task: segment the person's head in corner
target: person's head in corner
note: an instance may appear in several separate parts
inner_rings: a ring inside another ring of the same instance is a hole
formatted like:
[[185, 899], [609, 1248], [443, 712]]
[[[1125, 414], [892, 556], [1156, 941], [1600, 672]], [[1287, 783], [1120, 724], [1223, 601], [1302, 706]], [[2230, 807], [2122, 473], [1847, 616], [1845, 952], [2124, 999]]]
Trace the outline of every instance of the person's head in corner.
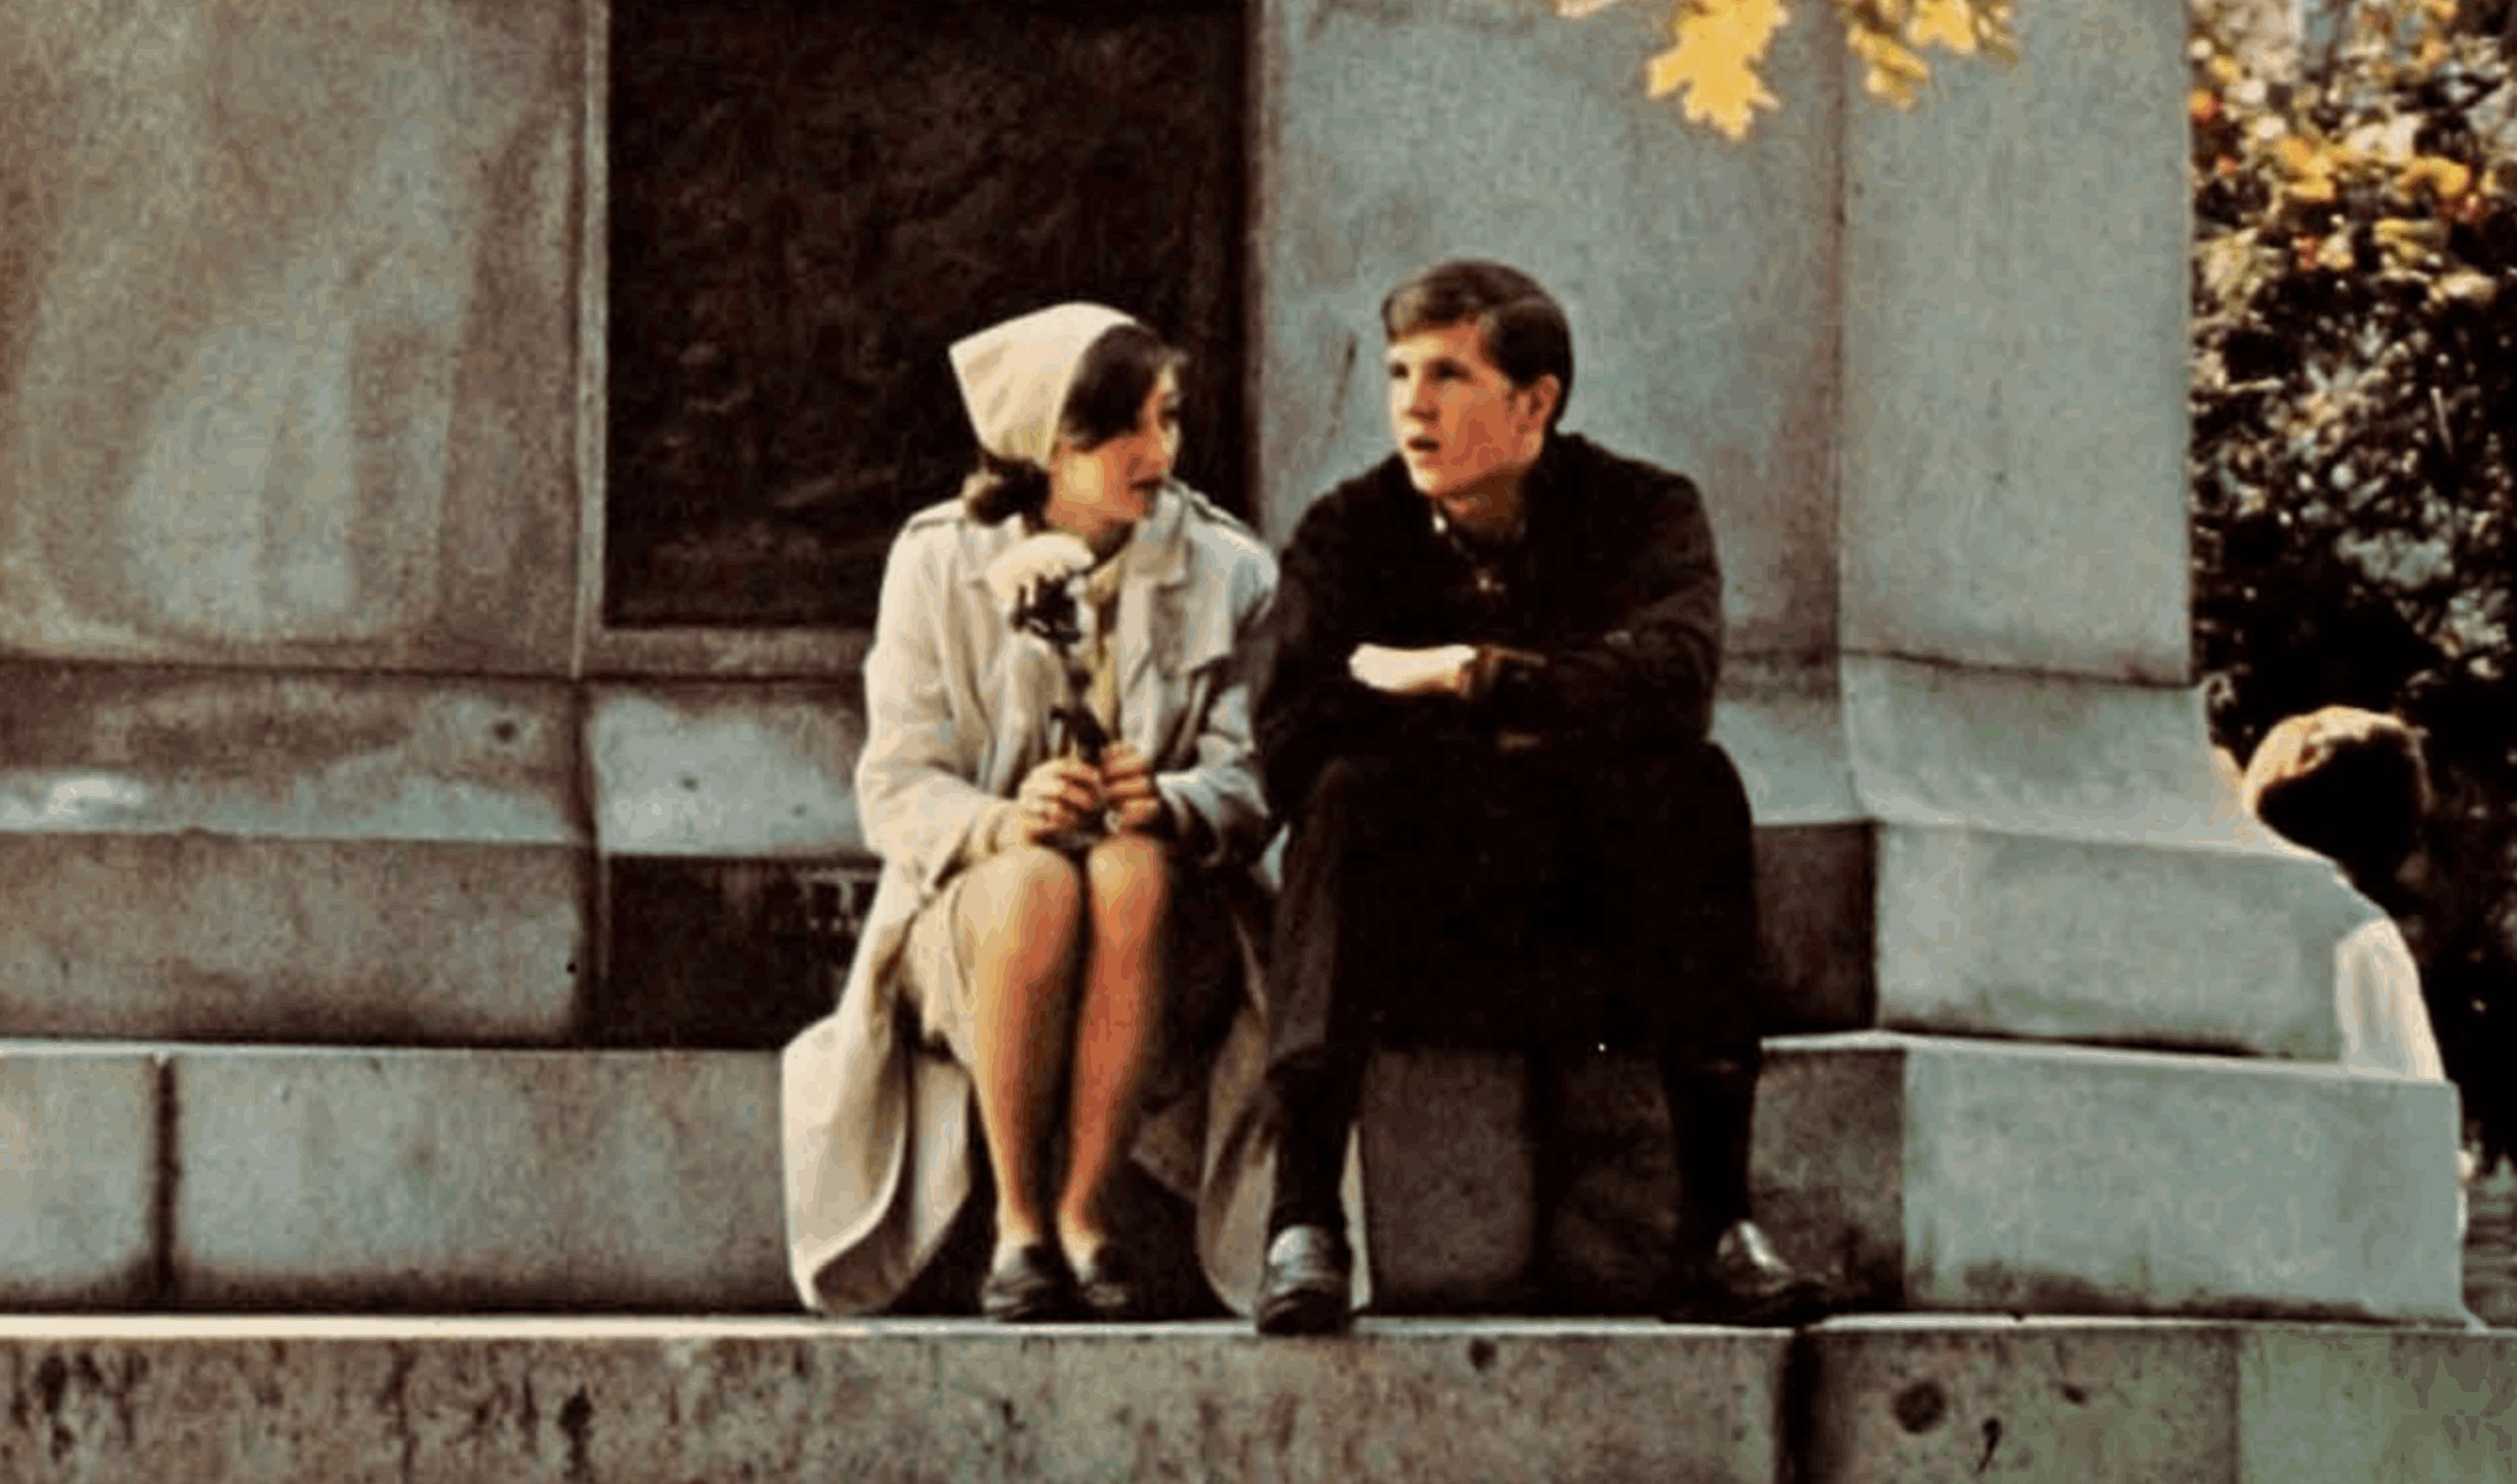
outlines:
[[1519, 483], [1539, 457], [1566, 403], [1574, 374], [1570, 328], [1558, 302], [1526, 274], [1498, 263], [1465, 260], [1438, 264], [1399, 283], [1386, 297], [1381, 310], [1386, 344], [1387, 410], [1394, 439], [1412, 485], [1447, 518], [1474, 531], [1486, 531], [1517, 521]]
[[2242, 796], [2249, 811], [2284, 837], [2336, 861], [2359, 889], [2383, 904], [2400, 895], [2398, 877], [2418, 847], [2431, 797], [2419, 737], [2395, 716], [2343, 705], [2330, 705], [2277, 722], [2256, 748], [2245, 772]]

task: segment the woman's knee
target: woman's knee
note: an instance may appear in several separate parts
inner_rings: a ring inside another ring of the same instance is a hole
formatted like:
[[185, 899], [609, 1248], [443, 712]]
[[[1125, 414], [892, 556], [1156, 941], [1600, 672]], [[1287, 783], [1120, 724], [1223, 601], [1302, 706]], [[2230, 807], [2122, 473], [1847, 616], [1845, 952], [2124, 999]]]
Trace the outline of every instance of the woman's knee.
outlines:
[[1124, 833], [1098, 841], [1087, 856], [1084, 871], [1087, 898], [1093, 922], [1100, 928], [1159, 925], [1169, 911], [1172, 895], [1171, 850], [1164, 841], [1142, 833]]
[[1075, 864], [1063, 854], [1044, 846], [1024, 844], [989, 860], [973, 879], [970, 906], [981, 931], [993, 935], [1014, 934], [1032, 940], [1071, 940], [1082, 922], [1084, 894], [1082, 877]]

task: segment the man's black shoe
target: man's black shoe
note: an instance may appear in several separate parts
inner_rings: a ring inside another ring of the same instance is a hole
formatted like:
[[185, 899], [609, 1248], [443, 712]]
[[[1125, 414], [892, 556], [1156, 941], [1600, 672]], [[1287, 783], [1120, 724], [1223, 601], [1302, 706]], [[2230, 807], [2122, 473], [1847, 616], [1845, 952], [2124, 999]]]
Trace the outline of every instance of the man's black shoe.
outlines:
[[1259, 1334], [1273, 1336], [1323, 1335], [1344, 1331], [1350, 1323], [1351, 1253], [1344, 1236], [1324, 1226], [1297, 1224], [1278, 1232], [1269, 1246], [1255, 1307], [1256, 1328]]
[[1823, 1318], [1833, 1303], [1825, 1285], [1795, 1270], [1775, 1251], [1770, 1240], [1752, 1221], [1740, 1220], [1722, 1232], [1708, 1252], [1683, 1253], [1676, 1284], [1676, 1299], [1662, 1317], [1672, 1323], [1760, 1327], [1798, 1327]]

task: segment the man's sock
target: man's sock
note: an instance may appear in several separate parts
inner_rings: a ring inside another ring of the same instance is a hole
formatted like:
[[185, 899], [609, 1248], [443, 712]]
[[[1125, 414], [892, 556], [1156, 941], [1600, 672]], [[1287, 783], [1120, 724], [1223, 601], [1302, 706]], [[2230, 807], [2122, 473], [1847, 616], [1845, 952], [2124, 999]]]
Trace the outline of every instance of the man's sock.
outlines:
[[1730, 1225], [1750, 1215], [1749, 1154], [1759, 1054], [1752, 1042], [1746, 1049], [1727, 1048], [1712, 1054], [1696, 1046], [1663, 1046], [1659, 1056], [1661, 1080], [1675, 1134], [1679, 1181], [1678, 1204], [1678, 1247], [1681, 1253], [1701, 1254]]
[[1270, 1239], [1291, 1225], [1321, 1225], [1343, 1234], [1345, 1220], [1340, 1192], [1348, 1136], [1360, 1092], [1360, 1065], [1350, 1068], [1275, 1068], [1268, 1076], [1269, 1112], [1277, 1136], [1276, 1164], [1268, 1225]]

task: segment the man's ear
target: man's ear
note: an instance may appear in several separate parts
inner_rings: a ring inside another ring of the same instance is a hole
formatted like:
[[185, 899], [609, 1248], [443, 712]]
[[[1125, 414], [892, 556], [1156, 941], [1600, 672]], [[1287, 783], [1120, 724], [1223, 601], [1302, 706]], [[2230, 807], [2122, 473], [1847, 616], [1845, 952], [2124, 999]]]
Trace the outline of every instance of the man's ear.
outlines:
[[1545, 373], [1517, 390], [1528, 399], [1536, 426], [1542, 429], [1549, 425], [1560, 404], [1562, 390], [1561, 380], [1553, 372]]

